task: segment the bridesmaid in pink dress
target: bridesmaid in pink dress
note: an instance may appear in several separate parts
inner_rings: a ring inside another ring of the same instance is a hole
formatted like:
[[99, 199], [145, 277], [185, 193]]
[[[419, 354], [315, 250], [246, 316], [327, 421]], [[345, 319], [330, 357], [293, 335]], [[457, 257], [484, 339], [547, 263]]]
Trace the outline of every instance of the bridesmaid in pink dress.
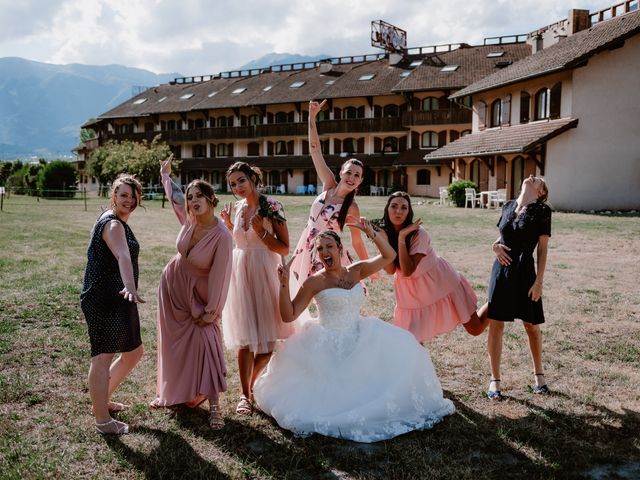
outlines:
[[157, 341], [157, 397], [152, 403], [152, 407], [164, 407], [183, 403], [194, 408], [207, 399], [210, 407], [209, 422], [212, 429], [221, 429], [225, 424], [219, 405], [219, 394], [226, 390], [226, 369], [219, 322], [227, 295], [231, 273], [232, 239], [226, 227], [214, 214], [214, 208], [218, 201], [210, 184], [202, 180], [195, 180], [189, 184], [183, 197], [179, 187], [171, 181], [171, 157], [161, 162], [162, 179], [166, 194], [182, 226], [176, 242], [178, 252], [167, 265], [163, 271], [158, 292]]
[[484, 329], [487, 320], [482, 321], [476, 312], [477, 297], [467, 280], [444, 259], [436, 254], [431, 245], [428, 233], [421, 225], [420, 219], [414, 222], [410, 196], [404, 192], [395, 192], [390, 195], [384, 211], [383, 230], [398, 255], [395, 261], [384, 268], [387, 273], [394, 274], [394, 289], [397, 302], [394, 311], [393, 324], [411, 332], [421, 344], [437, 335], [451, 331], [461, 323], [471, 335], [479, 335]]
[[[328, 167], [322, 154], [316, 123], [317, 116], [324, 106], [327, 100], [320, 103], [312, 100], [309, 104], [309, 138], [310, 152], [317, 174], [323, 185], [322, 191], [313, 202], [307, 224], [298, 242], [294, 252], [295, 258], [291, 267], [291, 292], [292, 298], [307, 277], [321, 269], [322, 265], [315, 255], [314, 251], [315, 237], [324, 230], [342, 231], [348, 216], [351, 220], [360, 218], [359, 208], [354, 198], [358, 187], [363, 182], [364, 165], [357, 159], [348, 159], [342, 166], [340, 172], [340, 180], [336, 181], [334, 174]], [[352, 245], [360, 260], [368, 259], [368, 254], [359, 230], [350, 227]], [[345, 247], [342, 254], [341, 262], [345, 267], [354, 261], [351, 255]], [[375, 279], [379, 278], [379, 274], [375, 274], [370, 278]]]
[[240, 415], [250, 415], [253, 411], [253, 386], [256, 380], [269, 361], [277, 340], [286, 338], [293, 333], [293, 326], [282, 321], [278, 305], [279, 282], [276, 270], [281, 257], [289, 253], [289, 237], [287, 225], [282, 214], [282, 204], [259, 193], [258, 188], [261, 184], [261, 172], [244, 162], [236, 162], [227, 170], [226, 177], [234, 195], [242, 199], [236, 203], [235, 222], [231, 222], [232, 206], [229, 202], [220, 214], [228, 229], [232, 230], [235, 243], [230, 291], [222, 317], [224, 338], [227, 348], [237, 351], [238, 364], [242, 393], [235, 412]]

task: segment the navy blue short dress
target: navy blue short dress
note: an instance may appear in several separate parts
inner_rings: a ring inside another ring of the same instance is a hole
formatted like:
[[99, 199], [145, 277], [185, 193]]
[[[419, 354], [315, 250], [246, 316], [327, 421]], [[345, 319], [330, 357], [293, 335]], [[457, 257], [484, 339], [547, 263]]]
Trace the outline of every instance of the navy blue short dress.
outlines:
[[500, 231], [501, 243], [512, 249], [508, 253], [512, 260], [511, 264], [503, 267], [496, 258], [493, 266], [489, 283], [488, 300], [489, 304], [488, 317], [495, 320], [504, 321], [512, 321], [517, 318], [532, 324], [539, 324], [544, 323], [542, 300], [532, 301], [528, 294], [536, 278], [535, 264], [533, 254], [541, 235], [551, 235], [551, 208], [540, 200], [530, 204], [516, 216], [517, 201], [511, 199], [503, 207], [500, 219], [497, 225]]

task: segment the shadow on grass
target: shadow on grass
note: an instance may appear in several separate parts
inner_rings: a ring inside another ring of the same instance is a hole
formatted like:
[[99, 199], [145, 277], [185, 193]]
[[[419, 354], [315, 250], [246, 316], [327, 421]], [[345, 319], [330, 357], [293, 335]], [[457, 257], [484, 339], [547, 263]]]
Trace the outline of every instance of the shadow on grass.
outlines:
[[[234, 457], [246, 477], [261, 476], [283, 479], [292, 478], [334, 479], [343, 478], [463, 478], [475, 479], [505, 477], [512, 478], [604, 478], [597, 473], [604, 467], [610, 478], [631, 478], [624, 472], [640, 467], [640, 413], [628, 410], [619, 413], [595, 404], [582, 404], [586, 413], [578, 415], [565, 413], [558, 409], [545, 406], [547, 397], [534, 397], [530, 400], [509, 397], [502, 403], [494, 403], [491, 416], [479, 412], [460, 402], [456, 402], [457, 413], [429, 430], [409, 433], [388, 441], [371, 444], [362, 444], [315, 435], [300, 439], [285, 431], [269, 436], [264, 425], [252, 426], [249, 421], [226, 417], [226, 428], [219, 432], [208, 429], [206, 409], [178, 409], [173, 415], [179, 427], [213, 444], [227, 455]], [[150, 435], [159, 440], [159, 445], [149, 453], [136, 452], [116, 438], [105, 439], [115, 453], [149, 478], [184, 476], [215, 478], [229, 478], [216, 467], [215, 459], [203, 459], [180, 434], [136, 427], [135, 432]], [[520, 418], [511, 418], [501, 414], [500, 409], [507, 411], [509, 402], [515, 402], [526, 409], [528, 413]], [[576, 402], [575, 398], [556, 392], [555, 398]]]
[[229, 477], [218, 470], [214, 463], [203, 459], [179, 433], [170, 432], [144, 427], [133, 427], [132, 433], [145, 435], [154, 438], [159, 442], [158, 446], [149, 452], [137, 451], [123, 442], [122, 437], [111, 435], [105, 436], [105, 441], [119, 459], [125, 461], [150, 479], [173, 478], [181, 478], [185, 477], [215, 479], [228, 479]]

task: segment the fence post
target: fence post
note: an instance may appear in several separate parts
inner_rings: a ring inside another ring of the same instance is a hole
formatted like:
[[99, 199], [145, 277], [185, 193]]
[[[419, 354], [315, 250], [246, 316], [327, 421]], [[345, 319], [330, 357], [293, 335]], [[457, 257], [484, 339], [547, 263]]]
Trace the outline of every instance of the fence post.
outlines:
[[83, 191], [84, 203], [85, 211], [87, 211], [87, 192], [86, 187], [83, 187]]

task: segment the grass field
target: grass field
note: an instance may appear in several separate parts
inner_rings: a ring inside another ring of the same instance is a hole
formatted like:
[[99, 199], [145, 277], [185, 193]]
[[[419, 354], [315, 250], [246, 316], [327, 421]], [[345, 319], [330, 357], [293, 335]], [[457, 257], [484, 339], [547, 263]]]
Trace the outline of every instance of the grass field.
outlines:
[[[174, 254], [178, 224], [171, 210], [162, 209], [158, 200], [133, 213], [130, 223], [141, 245], [140, 292], [148, 302], [140, 307], [145, 356], [114, 398], [133, 406], [119, 418], [132, 424], [133, 433], [123, 437], [103, 437], [94, 433], [86, 380], [89, 362], [88, 341], [79, 303], [89, 232], [105, 201], [91, 198], [87, 213], [79, 201], [47, 201], [14, 195], [5, 201], [0, 220], [0, 478], [272, 478], [276, 479], [419, 478], [640, 478], [640, 274], [640, 216], [554, 213], [544, 295], [547, 322], [543, 327], [545, 371], [553, 395], [535, 397], [527, 387], [533, 380], [524, 330], [518, 321], [505, 330], [502, 387], [507, 400], [494, 404], [483, 395], [489, 380], [485, 335], [471, 338], [461, 329], [433, 340], [428, 347], [447, 397], [455, 402], [457, 412], [432, 430], [411, 433], [389, 441], [367, 445], [315, 436], [298, 439], [261, 414], [243, 419], [232, 413], [240, 393], [234, 353], [227, 352], [229, 391], [221, 398], [227, 425], [221, 433], [208, 429], [206, 409], [151, 410], [147, 405], [155, 396], [156, 339], [155, 316], [157, 282], [163, 267]], [[429, 230], [436, 251], [466, 275], [483, 303], [492, 259], [491, 244], [497, 235], [498, 212], [442, 207], [418, 199], [414, 209]], [[390, 320], [393, 306], [392, 281], [374, 282], [362, 312]], [[283, 196], [293, 245], [299, 236], [312, 198]], [[358, 198], [363, 213], [370, 218], [381, 217], [385, 199], [378, 197]]]

